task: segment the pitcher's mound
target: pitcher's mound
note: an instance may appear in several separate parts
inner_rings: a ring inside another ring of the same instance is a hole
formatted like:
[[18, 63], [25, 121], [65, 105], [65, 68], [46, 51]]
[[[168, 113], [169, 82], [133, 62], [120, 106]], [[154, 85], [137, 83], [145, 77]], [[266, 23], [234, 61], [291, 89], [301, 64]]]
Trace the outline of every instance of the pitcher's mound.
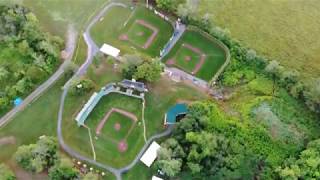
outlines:
[[117, 131], [119, 131], [121, 128], [121, 124], [119, 123], [115, 123], [114, 125], [114, 129]]
[[128, 147], [127, 143], [123, 140], [119, 142], [118, 145], [118, 151], [121, 152], [125, 152], [126, 151]]

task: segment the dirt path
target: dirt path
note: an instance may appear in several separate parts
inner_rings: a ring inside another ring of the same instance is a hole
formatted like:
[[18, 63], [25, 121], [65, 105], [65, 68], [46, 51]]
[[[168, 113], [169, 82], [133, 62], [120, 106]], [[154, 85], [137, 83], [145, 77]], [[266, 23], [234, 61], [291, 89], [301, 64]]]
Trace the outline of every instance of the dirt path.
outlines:
[[0, 146], [5, 145], [11, 144], [10, 145], [16, 144], [16, 140], [14, 136], [6, 136], [8, 137], [4, 137], [0, 138]]

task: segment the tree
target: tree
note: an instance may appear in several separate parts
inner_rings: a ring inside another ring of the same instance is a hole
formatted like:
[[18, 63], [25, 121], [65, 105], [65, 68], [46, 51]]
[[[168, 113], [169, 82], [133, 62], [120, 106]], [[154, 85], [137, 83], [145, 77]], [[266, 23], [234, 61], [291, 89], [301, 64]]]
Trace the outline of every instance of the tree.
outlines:
[[265, 71], [271, 74], [271, 75], [275, 75], [275, 77], [280, 77], [281, 71], [282, 73], [283, 68], [279, 63], [279, 62], [274, 60], [272, 61], [266, 66]]
[[7, 79], [9, 75], [9, 71], [4, 67], [0, 67], [0, 82], [6, 80]]
[[308, 84], [308, 89], [304, 91], [304, 96], [306, 100], [306, 103], [310, 109], [314, 111], [319, 113], [320, 111], [320, 78], [312, 80], [312, 82]]
[[55, 165], [49, 169], [49, 176], [50, 180], [58, 180], [62, 179], [69, 180], [74, 180], [79, 179], [80, 175], [79, 171], [73, 167], [73, 164], [71, 160], [67, 158], [61, 158], [59, 162], [58, 160]]
[[49, 176], [50, 180], [75, 180], [79, 179], [79, 172], [75, 169], [71, 167], [62, 165], [57, 165], [53, 167], [49, 170]]
[[15, 180], [16, 178], [13, 172], [4, 164], [0, 164], [0, 179], [3, 180]]
[[137, 71], [134, 73], [133, 78], [140, 80], [145, 80], [149, 82], [153, 82], [157, 80], [161, 77], [161, 73], [163, 72], [163, 67], [159, 59], [153, 59], [150, 61], [146, 61], [142, 63], [142, 64], [137, 67]]
[[85, 78], [79, 78], [81, 79], [77, 79], [72, 82], [70, 92], [73, 95], [82, 95], [89, 92], [94, 88], [94, 84], [92, 80]]
[[176, 176], [181, 171], [181, 167], [182, 163], [181, 160], [175, 159], [170, 159], [168, 160], [159, 160], [157, 163], [158, 168], [162, 170], [161, 171], [165, 173], [167, 176], [172, 177]]
[[15, 156], [16, 162], [23, 168], [29, 171], [36, 172], [38, 173], [53, 166], [56, 162], [58, 159], [58, 153], [57, 155], [58, 145], [56, 139], [52, 137], [50, 137], [44, 136], [40, 138], [36, 144], [33, 144], [20, 146], [14, 156]]
[[176, 1], [168, 0], [156, 0], [157, 6], [158, 7], [161, 9], [169, 11], [173, 11], [177, 8], [177, 4]]
[[306, 149], [301, 152], [298, 159], [291, 158], [287, 159], [287, 160], [282, 167], [277, 168], [276, 172], [277, 171], [281, 179], [289, 179], [287, 180], [294, 179], [319, 179], [320, 177], [320, 139], [309, 142]]
[[249, 61], [251, 61], [255, 59], [256, 57], [256, 51], [252, 49], [249, 49], [246, 54], [246, 59]]

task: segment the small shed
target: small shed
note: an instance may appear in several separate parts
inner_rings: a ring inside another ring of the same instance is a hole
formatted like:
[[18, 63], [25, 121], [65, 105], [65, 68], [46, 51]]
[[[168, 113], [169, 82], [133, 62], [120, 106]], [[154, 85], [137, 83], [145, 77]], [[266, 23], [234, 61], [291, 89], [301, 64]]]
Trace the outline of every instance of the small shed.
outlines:
[[153, 141], [152, 143], [142, 156], [140, 159], [140, 161], [144, 163], [147, 167], [150, 167], [157, 157], [157, 152], [160, 148], [161, 147], [157, 142]]
[[107, 55], [109, 55], [116, 58], [119, 56], [120, 52], [120, 50], [112, 46], [107, 44], [103, 44], [101, 48], [100, 49], [101, 52]]
[[169, 109], [165, 115], [165, 119], [164, 124], [166, 125], [171, 124], [175, 124], [177, 122], [177, 118], [180, 117], [184, 117], [187, 113], [188, 112], [187, 105], [182, 103], [178, 104], [177, 104], [169, 108]]
[[16, 107], [20, 105], [20, 103], [21, 105], [23, 101], [22, 98], [19, 97], [15, 99], [14, 102], [14, 106]]

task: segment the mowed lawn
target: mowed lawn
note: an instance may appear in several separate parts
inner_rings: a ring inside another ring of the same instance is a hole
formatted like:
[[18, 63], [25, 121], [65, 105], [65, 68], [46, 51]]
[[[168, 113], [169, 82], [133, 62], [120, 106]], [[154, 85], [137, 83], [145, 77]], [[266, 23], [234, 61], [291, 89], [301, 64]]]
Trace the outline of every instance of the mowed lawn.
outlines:
[[[92, 27], [91, 34], [96, 43], [100, 46], [104, 43], [110, 44], [120, 49], [122, 54], [139, 53], [143, 55], [147, 55], [153, 57], [160, 56], [160, 50], [163, 48], [170, 38], [173, 32], [173, 29], [171, 25], [156, 15], [151, 11], [145, 8], [140, 6], [136, 6], [135, 8], [114, 7], [109, 10], [105, 15], [101, 21], [96, 24]], [[159, 31], [157, 35], [154, 39], [149, 47], [145, 49], [142, 47], [146, 42], [152, 34], [153, 30], [135, 22], [138, 20], [142, 20], [145, 22], [158, 29]], [[127, 35], [129, 40], [121, 40], [120, 35]]]
[[[109, 97], [107, 95], [100, 103], [86, 122], [87, 125], [90, 126], [92, 135], [95, 136], [95, 127], [107, 111], [112, 107], [122, 108], [137, 115], [139, 120], [127, 140], [128, 146], [128, 150], [123, 153], [118, 152], [117, 146], [113, 145], [109, 140], [104, 143], [100, 142], [101, 138], [98, 138], [98, 143], [95, 143], [95, 146], [97, 154], [97, 161], [117, 167], [121, 167], [130, 163], [140, 150], [144, 144], [143, 133], [143, 126], [141, 122], [141, 100], [131, 98], [121, 95], [115, 94]], [[147, 139], [148, 138], [156, 133], [164, 131], [163, 120], [165, 114], [169, 107], [180, 101], [192, 101], [206, 99], [206, 95], [201, 93], [190, 87], [179, 83], [177, 84], [163, 77], [158, 83], [149, 85], [149, 91], [146, 95], [146, 101], [145, 118]], [[78, 97], [72, 96], [68, 96], [66, 100], [62, 130], [65, 141], [74, 149], [81, 154], [87, 157], [93, 158], [87, 129], [76, 125], [74, 118], [81, 109], [82, 107], [90, 97], [92, 93], [89, 93], [85, 96]], [[93, 64], [90, 68], [88, 76], [90, 76], [100, 87], [111, 82], [116, 82], [122, 78], [115, 72], [111, 68], [113, 65], [109, 63], [101, 63], [97, 70]], [[107, 120], [106, 126], [110, 125]], [[114, 127], [112, 124], [110, 128]]]
[[15, 152], [18, 146], [25, 144], [35, 143], [41, 135], [56, 136], [56, 131], [58, 110], [60, 101], [60, 96], [62, 92], [61, 88], [66, 81], [66, 79], [62, 78], [40, 97], [24, 110], [15, 117], [5, 126], [0, 129], [0, 138], [13, 136], [15, 139], [16, 143], [11, 145], [0, 145], [0, 162], [4, 162], [10, 159]]
[[[226, 59], [226, 55], [224, 50], [216, 40], [207, 37], [203, 35], [199, 32], [195, 30], [187, 30], [180, 39], [174, 47], [165, 58], [164, 61], [170, 66], [174, 66], [183, 70], [191, 74], [195, 68], [200, 61], [202, 54], [206, 55], [205, 61], [198, 72], [194, 75], [206, 81], [210, 81], [224, 63]], [[198, 49], [201, 53], [194, 52], [189, 48], [185, 47], [186, 44]], [[168, 63], [172, 60], [174, 60], [174, 64]]]
[[296, 69], [306, 78], [320, 76], [320, 40], [319, 42], [320, 34], [319, 22], [320, 16], [320, 2], [316, 0], [299, 1], [301, 0], [267, 0], [263, 1], [259, 0], [213, 0], [201, 0], [199, 3], [199, 17], [210, 12], [211, 21], [220, 26], [229, 30], [231, 35], [245, 45], [256, 50], [260, 54], [266, 55], [268, 58], [277, 60], [282, 64], [288, 67]]
[[91, 18], [109, 2], [108, 0], [44, 0], [46, 1], [40, 0], [24, 0], [21, 4], [31, 9], [32, 12], [35, 13], [40, 23], [44, 29], [52, 33], [63, 37], [67, 29], [68, 24], [74, 24], [75, 28], [79, 30], [84, 28], [86, 23], [88, 23], [89, 19]]

